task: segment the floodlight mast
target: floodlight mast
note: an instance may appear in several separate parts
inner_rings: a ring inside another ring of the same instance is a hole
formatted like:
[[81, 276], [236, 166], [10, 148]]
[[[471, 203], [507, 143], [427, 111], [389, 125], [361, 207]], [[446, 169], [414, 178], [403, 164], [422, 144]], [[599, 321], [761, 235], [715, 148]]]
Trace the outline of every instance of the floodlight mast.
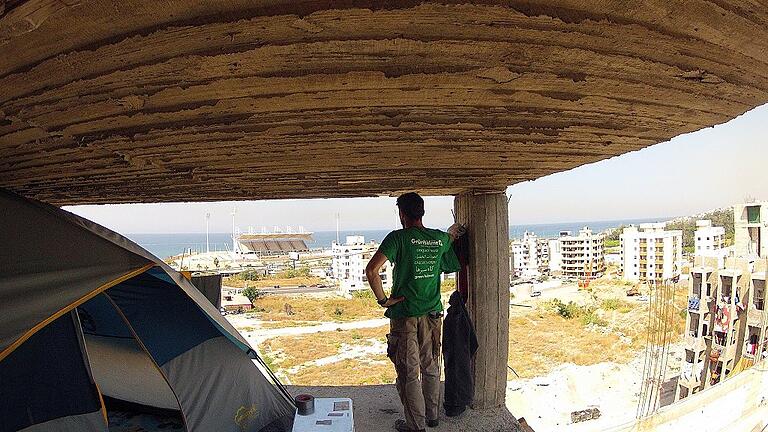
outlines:
[[206, 253], [210, 253], [209, 240], [209, 226], [210, 216], [210, 212], [206, 212], [205, 218], [206, 220]]

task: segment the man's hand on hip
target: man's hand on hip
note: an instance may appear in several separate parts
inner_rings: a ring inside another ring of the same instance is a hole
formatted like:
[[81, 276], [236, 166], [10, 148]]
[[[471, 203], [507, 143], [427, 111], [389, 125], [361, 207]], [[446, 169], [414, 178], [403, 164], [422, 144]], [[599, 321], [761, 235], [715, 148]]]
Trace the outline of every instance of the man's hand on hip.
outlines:
[[405, 300], [405, 296], [402, 296], [398, 297], [389, 297], [386, 302], [382, 304], [382, 307], [387, 308], [388, 308], [401, 302]]

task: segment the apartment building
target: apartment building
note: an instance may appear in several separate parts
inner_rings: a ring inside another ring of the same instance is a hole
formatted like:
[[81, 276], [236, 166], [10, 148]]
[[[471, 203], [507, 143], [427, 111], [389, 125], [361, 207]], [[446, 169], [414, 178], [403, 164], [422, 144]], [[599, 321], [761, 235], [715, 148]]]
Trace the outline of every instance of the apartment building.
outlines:
[[748, 258], [768, 257], [768, 201], [753, 201], [753, 202], [742, 204], [738, 204], [734, 206], [734, 249], [736, 256]]
[[560, 247], [560, 243], [558, 239], [551, 239], [547, 241], [548, 247], [549, 259], [548, 264], [548, 268], [550, 275], [555, 276], [562, 276], [562, 252]]
[[[579, 231], [578, 235], [573, 235], [568, 231], [561, 232], [558, 240], [559, 256], [554, 259], [560, 262], [560, 270], [563, 277], [580, 278], [593, 278], [601, 276], [605, 271], [606, 267], [604, 253], [604, 234], [594, 234], [587, 226]], [[552, 254], [550, 251], [550, 259], [552, 259]]]
[[[378, 248], [378, 245], [374, 242], [366, 243], [364, 236], [347, 236], [345, 244], [340, 244], [333, 242], [331, 251], [332, 255], [332, 271], [333, 277], [339, 285], [340, 292], [347, 293], [354, 291], [370, 289], [365, 271], [366, 265]], [[380, 274], [384, 289], [391, 289], [392, 285], [392, 264], [388, 262], [381, 269]]]
[[510, 267], [512, 275], [516, 277], [537, 277], [548, 270], [549, 261], [550, 257], [548, 240], [539, 238], [533, 233], [525, 232], [522, 239], [516, 239], [511, 241], [510, 246], [510, 257], [511, 263]]
[[726, 258], [724, 262], [715, 257], [696, 257], [689, 281], [688, 305], [684, 343], [685, 353], [676, 391], [676, 399], [682, 399], [701, 390], [717, 384], [729, 376], [751, 366], [757, 361], [768, 357], [768, 336], [766, 332], [765, 281], [768, 259], [753, 260], [733, 257]]
[[696, 223], [696, 229], [694, 233], [694, 257], [712, 257], [718, 259], [718, 267], [723, 266], [723, 261], [729, 250], [725, 246], [725, 227], [713, 227], [711, 220], [698, 220]]
[[655, 281], [677, 278], [680, 274], [682, 265], [682, 231], [676, 230], [665, 230], [666, 223], [650, 223], [646, 224], [640, 224], [639, 228], [634, 226], [625, 228], [620, 236], [621, 257], [620, 262], [620, 271], [624, 280], [645, 282], [650, 280]]

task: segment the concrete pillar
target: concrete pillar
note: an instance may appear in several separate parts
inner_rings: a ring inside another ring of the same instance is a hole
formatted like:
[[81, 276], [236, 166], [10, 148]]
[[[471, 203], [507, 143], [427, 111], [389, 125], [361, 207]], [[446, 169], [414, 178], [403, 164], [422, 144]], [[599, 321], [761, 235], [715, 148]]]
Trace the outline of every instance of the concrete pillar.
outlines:
[[456, 196], [454, 204], [457, 221], [468, 227], [469, 245], [469, 274], [468, 309], [478, 337], [479, 347], [473, 366], [473, 372], [475, 379], [475, 395], [473, 409], [483, 409], [497, 407], [505, 404], [507, 372], [509, 309], [509, 230], [507, 200], [504, 191], [470, 191]]

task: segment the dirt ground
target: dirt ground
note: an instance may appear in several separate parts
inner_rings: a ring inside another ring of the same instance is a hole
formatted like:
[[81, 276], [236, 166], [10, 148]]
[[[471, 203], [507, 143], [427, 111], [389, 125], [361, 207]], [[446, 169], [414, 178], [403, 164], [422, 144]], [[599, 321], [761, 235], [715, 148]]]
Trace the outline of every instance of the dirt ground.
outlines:
[[[636, 407], [646, 342], [649, 305], [648, 299], [625, 296], [630, 284], [605, 278], [593, 282], [588, 289], [554, 283], [540, 288], [541, 296], [530, 297], [530, 288], [522, 287], [512, 300], [510, 323], [509, 365], [515, 370], [508, 373], [509, 382], [507, 406], [516, 417], [524, 416], [536, 431], [589, 431], [621, 421]], [[257, 345], [263, 357], [278, 375], [292, 385], [315, 386], [364, 386], [394, 383], [395, 373], [385, 354], [388, 326], [380, 308], [368, 298], [347, 299], [336, 297], [315, 298], [306, 296], [268, 296], [256, 301], [256, 313], [230, 318], [238, 328], [247, 330], [246, 337]], [[680, 286], [669, 325], [676, 342], [683, 331], [684, 315], [675, 310], [685, 308], [685, 288]], [[599, 407], [603, 420], [570, 425], [570, 411]], [[680, 363], [679, 356], [670, 359], [671, 372]], [[290, 305], [291, 315], [286, 313], [286, 304]]]

